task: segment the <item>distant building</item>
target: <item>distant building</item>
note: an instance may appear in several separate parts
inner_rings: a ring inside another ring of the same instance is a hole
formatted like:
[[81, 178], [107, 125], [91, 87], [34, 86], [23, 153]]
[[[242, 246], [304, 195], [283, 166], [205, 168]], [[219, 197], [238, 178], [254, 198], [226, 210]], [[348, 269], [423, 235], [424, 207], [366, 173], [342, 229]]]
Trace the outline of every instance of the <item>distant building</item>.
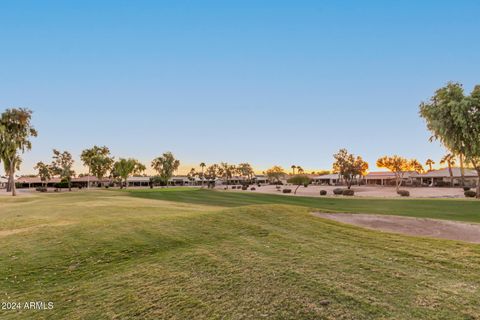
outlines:
[[4, 177], [0, 177], [0, 189], [6, 188], [6, 187], [8, 183], [8, 179]]
[[[436, 186], [442, 186], [451, 182], [450, 170], [447, 168], [437, 170], [433, 170], [423, 174], [420, 174], [416, 177], [421, 185]], [[466, 185], [472, 186], [476, 185], [476, 181], [478, 176], [475, 170], [468, 169], [464, 169], [464, 176]], [[453, 181], [453, 185], [461, 185], [461, 168], [455, 167], [451, 168], [452, 172]]]
[[[395, 174], [392, 172], [369, 172], [363, 179], [366, 185], [378, 185], [383, 186], [394, 185], [396, 180]], [[415, 171], [403, 172], [402, 184], [406, 185], [410, 185], [414, 183], [415, 179], [419, 174]]]
[[312, 182], [313, 184], [324, 185], [336, 185], [341, 183], [343, 181], [342, 180], [338, 173], [334, 174], [328, 174], [317, 176], [312, 177]]
[[127, 183], [129, 187], [145, 186], [149, 186], [150, 184], [150, 177], [146, 176], [136, 176], [132, 177], [128, 177], [127, 179]]

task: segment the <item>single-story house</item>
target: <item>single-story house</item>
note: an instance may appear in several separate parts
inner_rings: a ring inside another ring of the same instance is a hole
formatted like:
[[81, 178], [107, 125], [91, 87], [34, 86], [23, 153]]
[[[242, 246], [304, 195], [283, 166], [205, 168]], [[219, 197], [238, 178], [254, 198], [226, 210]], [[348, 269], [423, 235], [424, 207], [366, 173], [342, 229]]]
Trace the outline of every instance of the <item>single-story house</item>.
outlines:
[[[436, 186], [442, 186], [450, 184], [453, 177], [453, 186], [457, 186], [461, 185], [461, 176], [462, 178], [461, 168], [454, 167], [451, 168], [452, 174], [451, 176], [449, 168], [444, 168], [437, 170], [433, 170], [423, 174], [419, 174], [416, 178], [421, 185]], [[468, 169], [464, 169], [464, 174], [465, 184], [468, 186], [475, 186], [478, 176], [475, 170]]]
[[255, 175], [254, 180], [256, 185], [257, 184], [268, 184], [269, 182], [268, 176], [264, 175]]
[[[45, 186], [50, 187], [55, 187], [56, 184], [61, 182], [61, 178], [55, 177], [47, 181], [42, 181], [39, 176], [23, 176], [16, 179], [16, 185], [20, 188], [33, 188]], [[107, 178], [100, 180], [93, 176], [84, 176], [80, 177], [75, 177], [71, 179], [72, 187], [85, 187], [89, 186], [92, 187], [96, 187], [100, 183], [103, 185], [107, 185], [111, 183], [111, 179]]]
[[100, 184], [101, 185], [108, 185], [113, 181], [109, 178], [104, 178], [100, 180], [97, 177], [89, 175], [91, 176], [84, 176], [72, 178], [72, 186], [77, 187], [85, 187], [83, 188], [90, 187], [96, 187]]
[[0, 177], [0, 189], [6, 188], [6, 187], [8, 183], [8, 179], [5, 177]]
[[21, 176], [15, 180], [16, 186], [19, 188], [33, 188], [45, 186], [49, 187], [53, 187], [54, 185], [55, 184], [61, 182], [60, 178], [53, 178], [47, 181], [42, 181], [40, 177], [38, 176]]
[[321, 185], [336, 185], [340, 183], [341, 183], [342, 180], [338, 173], [334, 174], [327, 174], [318, 176], [314, 176], [312, 179], [312, 183], [314, 184]]
[[[389, 185], [394, 185], [396, 178], [394, 172], [369, 172], [363, 179], [366, 185], [382, 185], [380, 186]], [[413, 184], [416, 178], [419, 174], [414, 171], [403, 172], [402, 184], [409, 185]]]
[[128, 186], [149, 186], [150, 184], [150, 177], [146, 176], [136, 176], [134, 177], [129, 177], [127, 178], [127, 182]]

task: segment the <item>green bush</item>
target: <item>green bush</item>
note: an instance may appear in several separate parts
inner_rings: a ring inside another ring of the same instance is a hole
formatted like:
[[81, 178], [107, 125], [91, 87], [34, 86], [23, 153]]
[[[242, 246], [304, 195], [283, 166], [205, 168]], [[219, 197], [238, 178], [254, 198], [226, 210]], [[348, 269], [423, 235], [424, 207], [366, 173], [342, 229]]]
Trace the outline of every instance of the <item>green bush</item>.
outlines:
[[464, 191], [468, 191], [472, 188], [468, 187], [463, 187], [463, 188]]
[[320, 190], [320, 195], [327, 195], [327, 191], [325, 190]]
[[282, 192], [285, 193], [291, 193], [291, 189], [283, 189]]
[[41, 192], [47, 192], [47, 188], [45, 187], [38, 187], [37, 186], [36, 191]]
[[249, 190], [254, 191], [257, 189], [254, 187], [253, 187]]
[[469, 197], [472, 198], [476, 197], [476, 192], [472, 190], [468, 190], [464, 192], [465, 197]]
[[354, 194], [354, 190], [350, 189], [345, 189], [344, 191], [343, 189], [342, 195], [347, 196], [353, 196]]
[[403, 197], [409, 197], [410, 195], [409, 191], [407, 190], [400, 190], [396, 193], [399, 195]]
[[335, 188], [333, 191], [334, 194], [337, 195], [342, 195], [344, 190], [343, 188]]
[[243, 190], [247, 190], [248, 188], [248, 186], [242, 186], [241, 190], [242, 189]]

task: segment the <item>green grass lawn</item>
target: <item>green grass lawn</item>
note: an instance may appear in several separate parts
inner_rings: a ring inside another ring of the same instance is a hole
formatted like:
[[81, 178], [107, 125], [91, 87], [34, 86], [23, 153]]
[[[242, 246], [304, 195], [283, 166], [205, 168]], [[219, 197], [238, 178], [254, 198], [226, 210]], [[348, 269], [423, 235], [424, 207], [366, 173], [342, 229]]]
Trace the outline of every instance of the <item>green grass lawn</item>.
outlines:
[[319, 199], [190, 190], [170, 189], [149, 191], [100, 191], [48, 194], [15, 199], [0, 197], [0, 293], [2, 302], [53, 301], [55, 309], [44, 311], [0, 311], [0, 319], [370, 319], [474, 319], [480, 316], [480, 246], [452, 241], [419, 238], [376, 232], [342, 224], [312, 216], [310, 207], [341, 211], [388, 213], [436, 217], [436, 211], [443, 218], [475, 221], [474, 216], [479, 207], [476, 201]]
[[164, 188], [159, 193], [159, 189], [133, 189], [125, 191], [136, 197], [206, 205], [214, 205], [228, 207], [235, 207], [256, 204], [281, 204], [303, 206], [329, 211], [363, 213], [387, 214], [428, 218], [475, 222], [480, 222], [480, 201], [473, 199], [390, 199], [369, 198], [327, 197], [309, 197], [254, 193], [249, 191], [241, 192], [235, 192], [213, 191], [205, 189], [181, 188]]

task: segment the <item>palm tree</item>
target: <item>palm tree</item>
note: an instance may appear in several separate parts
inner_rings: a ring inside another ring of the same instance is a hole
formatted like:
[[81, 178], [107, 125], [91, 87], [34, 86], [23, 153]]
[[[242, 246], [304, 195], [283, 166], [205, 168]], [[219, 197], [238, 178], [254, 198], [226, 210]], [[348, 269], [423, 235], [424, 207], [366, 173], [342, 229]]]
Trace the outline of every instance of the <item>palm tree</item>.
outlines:
[[298, 168], [294, 165], [291, 166], [292, 170], [292, 175], [295, 175], [295, 169]]
[[432, 165], [436, 163], [431, 159], [427, 159], [426, 163], [425, 163], [428, 167], [429, 165], [429, 171], [432, 171]]
[[447, 164], [449, 171], [451, 183], [452, 188], [454, 183], [453, 177], [452, 166], [456, 165], [455, 164], [455, 158], [452, 154], [448, 153], [441, 159], [440, 164]]
[[303, 174], [304, 173], [304, 169], [300, 166], [297, 166], [297, 173], [299, 174]]
[[201, 169], [202, 181], [202, 188], [204, 188], [204, 169], [206, 166], [207, 165], [203, 162], [201, 162], [200, 165]]

